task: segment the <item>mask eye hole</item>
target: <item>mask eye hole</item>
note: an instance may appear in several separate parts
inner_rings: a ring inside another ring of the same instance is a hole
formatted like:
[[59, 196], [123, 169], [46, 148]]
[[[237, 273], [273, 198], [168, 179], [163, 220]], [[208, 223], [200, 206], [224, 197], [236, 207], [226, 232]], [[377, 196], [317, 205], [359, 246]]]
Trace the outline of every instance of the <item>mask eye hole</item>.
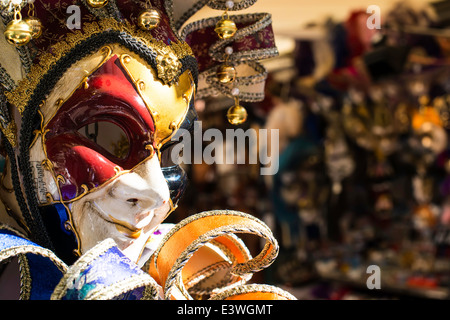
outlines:
[[123, 130], [117, 125], [113, 123], [104, 121], [97, 121], [84, 126], [78, 129], [78, 133], [84, 137], [92, 141], [109, 153], [114, 156], [120, 159], [126, 159], [128, 156], [130, 148], [130, 143], [127, 136]]

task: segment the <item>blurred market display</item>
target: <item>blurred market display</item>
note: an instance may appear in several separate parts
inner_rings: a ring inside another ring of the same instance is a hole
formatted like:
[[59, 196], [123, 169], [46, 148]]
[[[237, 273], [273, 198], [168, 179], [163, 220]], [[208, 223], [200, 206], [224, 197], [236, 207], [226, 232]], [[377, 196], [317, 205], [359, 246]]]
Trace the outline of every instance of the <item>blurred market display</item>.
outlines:
[[[416, 3], [400, 2], [381, 12], [381, 29], [369, 29], [366, 22], [371, 16], [366, 7], [349, 11], [346, 18], [339, 21], [332, 17], [311, 17], [298, 32], [291, 31], [284, 34], [292, 40], [290, 49], [281, 48], [279, 57], [265, 63], [269, 71], [265, 101], [246, 105], [249, 120], [239, 128], [279, 128], [280, 167], [276, 175], [260, 176], [258, 165], [213, 165], [201, 164], [187, 166], [192, 186], [175, 214], [175, 218], [204, 210], [224, 207], [248, 212], [262, 219], [274, 229], [281, 246], [280, 258], [264, 275], [267, 281], [300, 290], [299, 297], [329, 299], [372, 298], [419, 298], [448, 299], [450, 294], [450, 152], [448, 135], [450, 128], [450, 1]], [[205, 130], [212, 127], [224, 130], [233, 126], [222, 121], [231, 102], [226, 98], [197, 101], [197, 108]], [[378, 265], [381, 270], [381, 290], [367, 290], [368, 265]]]

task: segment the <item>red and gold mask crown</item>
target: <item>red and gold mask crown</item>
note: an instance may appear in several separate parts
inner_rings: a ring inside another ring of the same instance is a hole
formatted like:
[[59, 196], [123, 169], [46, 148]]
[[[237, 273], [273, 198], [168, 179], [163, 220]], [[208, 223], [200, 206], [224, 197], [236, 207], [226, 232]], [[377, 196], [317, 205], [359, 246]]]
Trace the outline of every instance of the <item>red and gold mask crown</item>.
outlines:
[[[230, 16], [229, 11], [245, 9], [253, 4], [256, 0], [174, 1], [154, 0], [150, 1], [126, 0], [50, 0], [2, 0], [3, 30], [6, 39], [2, 44], [1, 74], [3, 119], [1, 123], [2, 131], [12, 145], [16, 144], [15, 127], [5, 109], [7, 101], [23, 115], [27, 108], [36, 109], [55, 84], [61, 71], [88, 54], [111, 42], [117, 42], [136, 50], [156, 71], [159, 79], [166, 84], [172, 83], [186, 70], [190, 70], [195, 81], [198, 98], [221, 94], [243, 101], [261, 101], [264, 97], [263, 89], [267, 71], [257, 60], [277, 55], [269, 14], [249, 14]], [[182, 27], [190, 17], [205, 6], [224, 11], [221, 16], [193, 22]]]

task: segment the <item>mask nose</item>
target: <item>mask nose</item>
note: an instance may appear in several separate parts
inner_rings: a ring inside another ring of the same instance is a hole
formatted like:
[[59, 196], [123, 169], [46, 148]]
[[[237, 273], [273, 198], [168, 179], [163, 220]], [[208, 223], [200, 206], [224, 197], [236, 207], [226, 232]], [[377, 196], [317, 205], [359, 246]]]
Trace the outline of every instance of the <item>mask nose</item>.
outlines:
[[169, 189], [156, 156], [145, 161], [140, 164], [131, 171], [120, 176], [110, 185], [104, 198], [96, 201], [102, 208], [106, 212], [114, 218], [128, 222], [134, 225], [150, 218], [151, 211], [162, 206], [169, 201], [170, 197]]

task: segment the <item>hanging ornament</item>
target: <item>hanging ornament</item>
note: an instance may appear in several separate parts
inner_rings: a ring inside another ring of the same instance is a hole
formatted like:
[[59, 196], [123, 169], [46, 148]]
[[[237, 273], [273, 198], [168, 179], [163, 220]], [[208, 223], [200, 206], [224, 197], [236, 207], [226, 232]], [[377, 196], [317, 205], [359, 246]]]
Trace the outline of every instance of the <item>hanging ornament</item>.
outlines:
[[232, 91], [235, 101], [235, 105], [229, 108], [227, 112], [227, 118], [229, 122], [233, 125], [239, 125], [243, 123], [247, 120], [248, 115], [247, 111], [244, 107], [239, 104], [239, 100], [238, 96], [239, 94], [239, 90], [236, 86]]
[[109, 0], [86, 0], [87, 4], [93, 8], [100, 8], [106, 5], [108, 1]]
[[236, 77], [236, 70], [234, 67], [227, 64], [224, 64], [220, 66], [217, 72], [217, 74], [218, 78], [221, 83], [229, 83], [234, 81]]
[[227, 112], [227, 118], [230, 123], [234, 125], [238, 125], [244, 123], [247, 119], [248, 114], [245, 108], [237, 104], [229, 108]]
[[[239, 88], [235, 85], [231, 90], [231, 94], [234, 98], [235, 101], [235, 105], [229, 108], [227, 112], [227, 118], [230, 123], [234, 125], [238, 125], [244, 123], [246, 120], [248, 115], [246, 109], [240, 105], [239, 100], [239, 96], [240, 92]], [[228, 60], [230, 56], [233, 52], [233, 48], [229, 46], [225, 48], [225, 53], [224, 64], [218, 68], [217, 75], [219, 82], [226, 84], [234, 82], [236, 78], [237, 74], [236, 69], [232, 66], [228, 64]]]
[[21, 46], [27, 44], [32, 38], [32, 27], [22, 19], [20, 8], [19, 6], [14, 6], [14, 19], [7, 25], [5, 30], [4, 35], [6, 39], [9, 43], [14, 45]]
[[140, 28], [145, 31], [148, 31], [158, 27], [161, 20], [160, 14], [157, 10], [153, 9], [152, 5], [149, 0], [147, 0], [145, 5], [145, 9], [139, 14], [137, 23]]
[[28, 17], [23, 20], [30, 26], [31, 30], [31, 34], [33, 39], [39, 38], [41, 36], [42, 32], [42, 25], [40, 20], [36, 17]]
[[237, 31], [237, 27], [233, 20], [230, 19], [228, 13], [228, 9], [230, 9], [234, 6], [234, 2], [230, 0], [226, 2], [226, 6], [227, 8], [223, 14], [222, 19], [218, 21], [215, 27], [215, 31], [221, 39], [228, 39], [234, 36]]
[[219, 67], [217, 71], [217, 77], [219, 81], [220, 82], [225, 84], [233, 82], [236, 78], [237, 72], [235, 68], [228, 63], [228, 60], [233, 51], [232, 47], [229, 46], [225, 48], [225, 53], [224, 64]]
[[216, 24], [215, 31], [221, 39], [228, 39], [234, 36], [237, 30], [236, 24], [231, 20], [229, 19], [224, 19], [224, 18], [221, 20]]
[[159, 14], [157, 10], [153, 9], [146, 9], [145, 11], [141, 12], [138, 18], [138, 24], [141, 29], [148, 31], [158, 27], [161, 19]]
[[40, 37], [42, 33], [42, 24], [41, 22], [35, 15], [34, 3], [30, 3], [29, 6], [28, 17], [23, 20], [31, 27], [32, 33], [32, 38], [35, 39]]

